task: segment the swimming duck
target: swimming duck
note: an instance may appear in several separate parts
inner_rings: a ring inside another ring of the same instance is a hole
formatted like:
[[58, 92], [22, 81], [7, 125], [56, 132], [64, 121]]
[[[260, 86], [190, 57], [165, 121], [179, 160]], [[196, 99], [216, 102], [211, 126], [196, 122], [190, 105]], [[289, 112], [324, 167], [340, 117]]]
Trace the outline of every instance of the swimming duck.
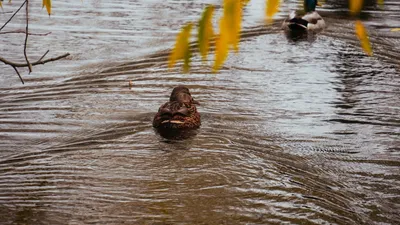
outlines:
[[200, 115], [197, 110], [196, 105], [198, 102], [193, 99], [190, 93], [188, 88], [184, 86], [179, 86], [174, 88], [170, 96], [169, 101], [160, 106], [158, 111], [153, 120], [153, 127], [163, 131], [168, 130], [174, 131], [178, 130], [199, 128], [201, 124]]
[[287, 31], [320, 31], [326, 27], [325, 21], [322, 18], [315, 10], [316, 6], [319, 5], [317, 0], [304, 0], [304, 12], [302, 13], [295, 11], [291, 12], [288, 18], [284, 21], [283, 25], [283, 29]]

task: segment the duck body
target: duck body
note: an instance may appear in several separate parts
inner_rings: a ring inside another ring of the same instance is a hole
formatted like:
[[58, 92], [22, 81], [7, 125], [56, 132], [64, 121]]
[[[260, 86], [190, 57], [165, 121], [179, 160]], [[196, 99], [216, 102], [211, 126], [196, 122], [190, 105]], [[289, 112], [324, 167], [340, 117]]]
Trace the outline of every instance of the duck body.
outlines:
[[201, 120], [200, 116], [195, 105], [199, 103], [193, 99], [189, 91], [189, 89], [183, 86], [179, 86], [174, 88], [170, 96], [169, 101], [161, 105], [157, 113], [154, 117], [153, 122], [153, 127], [161, 131], [175, 131], [189, 129], [195, 129], [201, 126]]
[[283, 29], [286, 31], [302, 32], [313, 31], [317, 32], [323, 30], [326, 26], [325, 22], [321, 16], [315, 11], [316, 5], [319, 3], [315, 0], [305, 0], [304, 3], [304, 9], [303, 13], [302, 13], [298, 11], [292, 11], [289, 16], [283, 23]]

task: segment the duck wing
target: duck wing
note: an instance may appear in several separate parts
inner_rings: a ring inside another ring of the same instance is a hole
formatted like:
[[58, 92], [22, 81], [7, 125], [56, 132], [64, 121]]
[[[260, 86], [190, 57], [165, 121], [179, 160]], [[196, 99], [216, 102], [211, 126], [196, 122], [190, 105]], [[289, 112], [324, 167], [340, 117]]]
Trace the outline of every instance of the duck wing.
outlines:
[[307, 24], [309, 30], [317, 30], [325, 28], [325, 22], [321, 16], [316, 12], [314, 11], [315, 12], [308, 13], [301, 18], [305, 20], [308, 22], [308, 26]]

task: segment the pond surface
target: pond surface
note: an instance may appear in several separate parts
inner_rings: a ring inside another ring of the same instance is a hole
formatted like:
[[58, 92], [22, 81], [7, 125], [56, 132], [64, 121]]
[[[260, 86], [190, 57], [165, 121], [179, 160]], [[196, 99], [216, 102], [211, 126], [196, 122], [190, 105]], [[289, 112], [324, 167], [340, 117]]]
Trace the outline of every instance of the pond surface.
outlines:
[[[0, 224], [311, 224], [400, 224], [400, 75], [400, 35], [389, 30], [400, 25], [400, 3], [396, 0], [386, 0], [383, 10], [370, 6], [363, 14], [375, 51], [373, 57], [365, 57], [353, 32], [353, 18], [347, 16], [345, 5], [335, 5], [329, 0], [320, 11], [329, 26], [324, 32], [306, 41], [295, 42], [287, 39], [279, 28], [284, 15], [299, 5], [298, 1], [286, 1], [273, 26], [263, 26], [263, 0], [253, 0], [244, 11], [243, 36], [239, 54], [231, 54], [221, 71], [215, 75], [211, 73], [212, 57], [204, 64], [195, 53], [190, 74], [181, 74], [180, 69], [170, 71], [165, 67], [168, 53], [180, 28], [185, 22], [197, 20], [206, 4], [216, 4], [219, 9], [221, 1], [121, 0], [53, 1], [53, 14], [49, 19], [39, 0], [31, 2], [31, 32], [40, 33], [53, 32], [46, 36], [30, 36], [28, 54], [34, 60], [50, 49], [49, 58], [69, 52], [69, 58], [34, 68], [33, 74], [20, 70], [26, 83], [22, 86], [13, 68], [0, 64]], [[172, 89], [178, 85], [186, 85], [201, 104], [198, 108], [202, 117], [202, 125], [195, 135], [183, 140], [165, 140], [152, 129], [151, 121], [159, 106], [166, 101]], [[23, 59], [23, 34], [1, 35], [0, 55], [17, 61]], [[12, 5], [4, 3], [4, 11], [0, 13], [0, 24], [4, 23], [19, 5], [14, 0]], [[23, 16], [19, 16], [3, 30], [24, 29]]]

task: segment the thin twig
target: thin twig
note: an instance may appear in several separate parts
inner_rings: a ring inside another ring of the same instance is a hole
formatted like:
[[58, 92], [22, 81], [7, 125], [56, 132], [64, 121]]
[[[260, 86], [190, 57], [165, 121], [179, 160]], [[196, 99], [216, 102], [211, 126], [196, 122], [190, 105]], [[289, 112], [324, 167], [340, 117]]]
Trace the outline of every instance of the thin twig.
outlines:
[[41, 61], [49, 52], [49, 50], [47, 50], [44, 54], [38, 61]]
[[6, 20], [6, 23], [0, 28], [0, 32], [13, 18], [20, 10], [24, 5], [25, 4], [27, 3], [27, 0], [25, 0], [21, 5], [9, 19], [7, 22]]
[[[0, 32], [0, 35], [3, 34], [17, 33], [21, 33], [26, 34], [26, 31], [24, 30], [17, 30], [13, 31], [8, 31]], [[52, 33], [50, 32], [41, 34], [35, 33], [30, 33], [29, 31], [28, 35], [42, 36], [46, 36], [50, 34]]]
[[30, 62], [29, 61], [26, 50], [27, 48], [27, 43], [29, 34], [28, 30], [29, 32], [29, 0], [26, 0], [26, 29], [25, 38], [24, 49], [24, 53], [25, 59], [28, 65], [29, 73], [33, 72], [32, 71], [32, 66]]
[[[49, 62], [58, 60], [66, 57], [70, 55], [71, 54], [67, 53], [57, 57], [44, 60], [39, 60], [30, 64], [33, 66], [34, 66], [47, 63]], [[0, 56], [0, 61], [8, 65], [18, 67], [26, 67], [29, 65], [26, 63], [18, 63], [7, 60], [1, 57]]]
[[24, 82], [19, 72], [15, 66], [12, 66], [16, 72], [20, 79], [22, 83], [23, 85], [24, 83]]

